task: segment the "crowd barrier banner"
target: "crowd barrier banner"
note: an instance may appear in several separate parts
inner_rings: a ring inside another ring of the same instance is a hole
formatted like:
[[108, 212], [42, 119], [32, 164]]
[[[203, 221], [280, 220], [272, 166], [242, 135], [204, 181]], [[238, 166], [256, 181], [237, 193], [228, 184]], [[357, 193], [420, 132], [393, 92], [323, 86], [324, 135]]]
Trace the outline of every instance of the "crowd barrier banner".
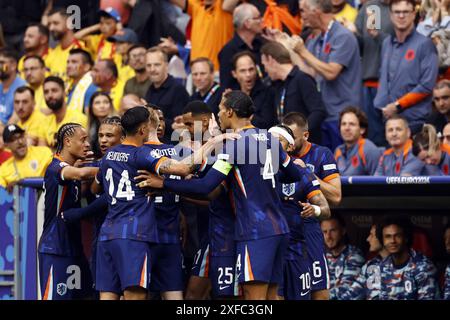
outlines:
[[0, 187], [0, 285], [0, 300], [8, 300], [14, 298], [14, 224], [14, 197], [9, 193], [4, 188]]

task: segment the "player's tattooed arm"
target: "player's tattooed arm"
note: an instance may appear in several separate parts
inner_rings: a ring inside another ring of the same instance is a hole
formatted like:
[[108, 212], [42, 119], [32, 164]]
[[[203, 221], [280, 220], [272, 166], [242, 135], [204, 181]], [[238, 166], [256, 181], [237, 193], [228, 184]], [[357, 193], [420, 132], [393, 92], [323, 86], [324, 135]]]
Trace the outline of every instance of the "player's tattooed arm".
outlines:
[[[308, 203], [304, 203], [300, 202], [298, 203], [303, 206], [303, 209], [301, 213], [301, 217], [304, 218], [314, 217], [314, 216], [322, 220], [322, 219], [326, 219], [330, 217], [331, 213], [328, 203], [326, 199], [322, 193], [319, 193], [310, 198]], [[315, 210], [313, 206], [312, 205], [318, 206], [320, 209], [320, 213], [318, 216], [315, 214]]]
[[325, 197], [329, 203], [330, 204], [336, 206], [340, 203], [342, 198], [341, 183], [340, 177], [337, 177], [328, 181], [325, 181], [321, 179], [316, 176], [320, 183], [320, 187]]

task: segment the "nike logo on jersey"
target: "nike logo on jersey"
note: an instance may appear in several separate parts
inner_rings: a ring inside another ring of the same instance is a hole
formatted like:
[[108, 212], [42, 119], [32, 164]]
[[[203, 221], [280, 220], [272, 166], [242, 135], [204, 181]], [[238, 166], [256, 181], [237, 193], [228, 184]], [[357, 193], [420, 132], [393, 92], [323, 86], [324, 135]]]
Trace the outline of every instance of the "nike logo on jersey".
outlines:
[[308, 291], [306, 292], [300, 292], [300, 296], [304, 296], [308, 294], [310, 292]]
[[322, 281], [324, 280], [322, 279], [318, 281], [314, 281], [313, 279], [312, 284], [314, 285], [321, 282]]
[[229, 285], [225, 285], [227, 286], [219, 286], [219, 290], [223, 290], [231, 286]]

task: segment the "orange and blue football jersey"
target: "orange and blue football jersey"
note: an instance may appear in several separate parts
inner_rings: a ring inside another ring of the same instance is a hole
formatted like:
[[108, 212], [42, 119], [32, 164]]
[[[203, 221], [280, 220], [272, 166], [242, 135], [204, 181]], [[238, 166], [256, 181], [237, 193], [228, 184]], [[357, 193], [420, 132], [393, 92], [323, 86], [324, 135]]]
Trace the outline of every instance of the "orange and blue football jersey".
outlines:
[[70, 180], [65, 180], [61, 174], [62, 169], [69, 165], [56, 155], [48, 166], [44, 177], [45, 199], [44, 221], [43, 232], [40, 240], [38, 249], [39, 253], [51, 254], [70, 257], [81, 256], [83, 252], [82, 248], [80, 222], [76, 222], [68, 224], [61, 217], [60, 213], [68, 209], [80, 207], [80, 195], [81, 185], [80, 181]]
[[138, 187], [134, 179], [138, 174], [138, 170], [147, 170], [158, 173], [159, 164], [167, 157], [156, 158], [151, 155], [151, 151], [147, 148], [138, 147], [134, 145], [126, 144], [121, 144], [108, 150], [102, 159], [100, 169], [95, 179], [104, 187], [108, 200], [108, 213], [100, 231], [99, 241], [104, 241], [114, 239], [125, 239], [141, 241], [158, 242], [156, 220], [155, 216], [150, 210], [150, 199], [147, 195], [147, 190]]
[[[151, 197], [152, 202], [151, 209], [154, 213], [156, 220], [158, 232], [158, 243], [175, 244], [180, 242], [180, 232], [179, 215], [180, 211], [179, 206], [179, 195], [166, 191], [162, 191]], [[147, 150], [150, 155], [156, 159], [163, 157], [171, 158], [173, 157], [177, 158], [177, 150], [171, 145], [165, 144], [158, 142], [147, 142], [141, 147], [146, 150]], [[179, 178], [178, 176], [170, 175], [171, 178]]]

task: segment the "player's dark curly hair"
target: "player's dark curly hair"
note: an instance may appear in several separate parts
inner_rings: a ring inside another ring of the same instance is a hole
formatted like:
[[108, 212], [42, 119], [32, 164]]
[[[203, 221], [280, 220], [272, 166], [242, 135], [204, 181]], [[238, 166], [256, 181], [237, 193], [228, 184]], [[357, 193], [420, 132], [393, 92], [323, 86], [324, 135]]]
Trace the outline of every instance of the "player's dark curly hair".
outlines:
[[391, 225], [395, 225], [402, 229], [404, 236], [406, 239], [406, 243], [408, 247], [412, 247], [413, 237], [413, 227], [409, 218], [409, 217], [402, 215], [397, 215], [393, 216], [387, 216], [383, 218], [383, 219], [377, 227], [376, 233], [379, 240], [383, 245], [383, 229]]
[[234, 90], [224, 94], [225, 101], [224, 102], [224, 106], [233, 110], [239, 118], [249, 118], [255, 111], [254, 104], [252, 100], [248, 95], [241, 91]]
[[101, 122], [101, 126], [103, 124], [110, 125], [114, 125], [119, 127], [121, 131], [123, 137], [124, 135], [125, 137], [125, 133], [122, 126], [121, 122], [121, 118], [118, 116], [111, 116], [106, 118]]
[[62, 126], [61, 127], [56, 134], [56, 154], [59, 154], [62, 150], [64, 146], [64, 140], [66, 137], [70, 137], [74, 135], [76, 129], [80, 127], [82, 127], [82, 125], [77, 123], [67, 123]]

